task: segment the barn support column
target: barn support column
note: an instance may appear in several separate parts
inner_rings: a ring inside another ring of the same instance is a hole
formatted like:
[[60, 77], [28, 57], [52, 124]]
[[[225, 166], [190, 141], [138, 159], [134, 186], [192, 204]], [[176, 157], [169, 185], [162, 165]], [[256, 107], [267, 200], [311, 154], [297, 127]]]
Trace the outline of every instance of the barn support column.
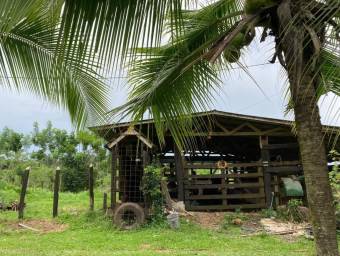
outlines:
[[259, 140], [260, 142], [261, 154], [261, 158], [263, 166], [264, 180], [264, 185], [266, 202], [266, 206], [268, 209], [271, 205], [272, 198], [271, 179], [271, 174], [268, 172], [269, 168], [268, 169], [269, 166], [270, 156], [268, 148], [264, 147], [268, 145], [268, 136], [260, 136]]
[[176, 176], [178, 187], [178, 200], [180, 201], [184, 201], [184, 157], [181, 151], [175, 143], [174, 141], [174, 156], [175, 162]]
[[151, 160], [150, 153], [148, 149], [146, 148], [145, 150], [145, 147], [142, 151], [142, 158], [143, 164], [143, 168], [146, 168], [149, 164], [150, 166]]
[[116, 202], [117, 183], [117, 179], [118, 153], [118, 145], [115, 145], [112, 149], [112, 157], [111, 176], [111, 181], [110, 198], [111, 198], [110, 207], [113, 210], [115, 208]]

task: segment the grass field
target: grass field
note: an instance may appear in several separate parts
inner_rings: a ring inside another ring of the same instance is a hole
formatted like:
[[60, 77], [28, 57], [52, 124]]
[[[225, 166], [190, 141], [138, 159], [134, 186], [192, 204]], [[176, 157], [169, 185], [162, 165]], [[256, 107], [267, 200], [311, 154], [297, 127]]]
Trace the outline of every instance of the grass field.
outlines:
[[[40, 233], [14, 228], [17, 216], [16, 212], [0, 212], [0, 255], [40, 256], [47, 255], [80, 256], [93, 255], [97, 256], [104, 255], [231, 255], [271, 256], [301, 255], [313, 255], [314, 246], [312, 242], [302, 238], [292, 242], [286, 242], [279, 238], [262, 235], [250, 237], [241, 237], [240, 229], [232, 226], [220, 231], [206, 230], [192, 223], [183, 220], [179, 230], [172, 230], [165, 225], [157, 226], [147, 226], [134, 231], [120, 231], [114, 228], [110, 220], [103, 215], [100, 209], [101, 203], [101, 193], [96, 193], [96, 211], [92, 213], [87, 212], [88, 201], [87, 192], [77, 194], [65, 193], [60, 193], [60, 214], [56, 221], [67, 226], [65, 230], [61, 232]], [[27, 196], [27, 205], [24, 219], [33, 220], [51, 220], [52, 198], [52, 193], [40, 190], [30, 191]]]

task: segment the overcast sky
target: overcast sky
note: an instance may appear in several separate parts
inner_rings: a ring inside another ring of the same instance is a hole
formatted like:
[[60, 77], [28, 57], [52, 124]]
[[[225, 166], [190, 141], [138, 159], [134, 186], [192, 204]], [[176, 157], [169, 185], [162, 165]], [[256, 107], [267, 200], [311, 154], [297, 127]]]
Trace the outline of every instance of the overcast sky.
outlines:
[[[222, 89], [216, 96], [216, 100], [210, 108], [231, 112], [268, 117], [280, 118], [284, 118], [285, 102], [284, 98], [286, 79], [283, 71], [278, 64], [265, 64], [272, 58], [272, 49], [273, 45], [269, 42], [262, 43], [254, 42], [251, 45], [249, 50], [244, 50], [242, 54], [241, 60], [244, 65], [249, 65], [248, 70], [256, 81], [258, 85], [252, 81], [248, 75], [241, 69], [235, 69], [226, 77], [222, 77], [223, 85]], [[55, 127], [71, 130], [73, 129], [67, 113], [29, 94], [19, 94], [0, 88], [0, 129], [6, 126], [13, 129], [26, 133], [31, 131], [33, 122], [38, 121], [43, 127], [49, 119]], [[127, 81], [124, 79], [113, 79], [109, 81], [112, 88], [111, 96], [112, 106], [117, 106], [123, 103], [126, 98], [126, 85]], [[328, 114], [329, 105], [338, 106], [337, 104], [333, 104], [333, 97], [329, 95], [321, 105], [322, 119], [324, 123], [331, 124], [339, 123], [336, 117], [336, 107]], [[252, 66], [258, 64], [264, 64], [266, 65]], [[261, 86], [261, 90], [257, 87]]]

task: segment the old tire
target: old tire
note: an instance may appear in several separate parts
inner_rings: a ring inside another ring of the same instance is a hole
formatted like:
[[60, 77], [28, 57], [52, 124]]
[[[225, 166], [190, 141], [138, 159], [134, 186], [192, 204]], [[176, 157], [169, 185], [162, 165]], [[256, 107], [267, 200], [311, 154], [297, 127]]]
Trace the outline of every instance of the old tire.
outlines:
[[129, 230], [137, 228], [142, 224], [143, 224], [145, 220], [145, 216], [144, 211], [142, 207], [135, 203], [123, 203], [116, 209], [114, 215], [114, 220], [113, 218], [114, 223], [118, 228], [126, 230]]

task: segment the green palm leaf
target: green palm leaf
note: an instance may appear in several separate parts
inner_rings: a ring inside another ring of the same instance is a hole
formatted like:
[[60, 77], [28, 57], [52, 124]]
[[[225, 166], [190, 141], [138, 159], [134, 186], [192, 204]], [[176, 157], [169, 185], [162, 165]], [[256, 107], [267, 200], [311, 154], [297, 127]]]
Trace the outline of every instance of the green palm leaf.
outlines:
[[170, 22], [179, 30], [181, 30], [181, 7], [187, 5], [194, 0], [143, 0], [139, 1], [133, 0], [87, 0], [79, 1], [65, 0], [65, 4], [63, 8], [59, 47], [64, 50], [64, 54], [68, 54], [81, 46], [85, 46], [80, 52], [80, 56], [86, 55], [89, 52], [94, 59], [100, 60], [101, 66], [105, 66], [108, 73], [112, 69], [116, 70], [117, 64], [121, 67], [126, 63], [126, 55], [131, 53], [130, 49], [142, 46], [153, 46], [160, 45], [164, 24], [165, 16], [170, 12]]
[[[141, 119], [146, 111], [150, 112], [155, 120], [157, 130], [160, 140], [164, 142], [164, 132], [169, 129], [177, 143], [181, 145], [192, 143], [187, 133], [193, 127], [200, 129], [203, 124], [196, 119], [195, 124], [188, 116], [194, 112], [207, 110], [213, 99], [213, 93], [218, 87], [219, 82], [218, 75], [218, 69], [203, 59], [204, 55], [215, 42], [221, 38], [235, 23], [241, 19], [242, 7], [238, 1], [219, 1], [214, 4], [198, 11], [184, 11], [182, 15], [184, 28], [181, 34], [175, 34], [169, 23], [168, 30], [172, 36], [169, 44], [161, 47], [151, 48], [139, 48], [134, 51], [140, 54], [138, 59], [132, 62], [132, 67], [129, 71], [129, 82], [133, 87], [129, 101], [125, 104], [112, 112], [117, 113], [123, 112], [127, 115], [132, 115], [135, 121]], [[150, 55], [152, 57], [144, 57]], [[226, 63], [222, 59], [220, 61]]]
[[89, 65], [89, 54], [85, 55], [82, 59], [77, 59], [77, 54], [73, 54], [63, 55], [62, 59], [59, 54], [58, 41], [59, 32], [58, 28], [59, 24], [59, 17], [61, 10], [61, 1], [56, 1], [54, 5], [47, 1], [19, 1], [5, 0], [0, 8], [1, 13], [5, 14], [2, 18], [0, 25], [0, 76], [3, 85], [11, 88], [15, 88], [19, 91], [27, 91], [32, 92], [69, 111], [73, 123], [79, 127], [92, 119], [103, 116], [106, 110], [108, 88], [99, 78], [93, 69], [97, 67]]

